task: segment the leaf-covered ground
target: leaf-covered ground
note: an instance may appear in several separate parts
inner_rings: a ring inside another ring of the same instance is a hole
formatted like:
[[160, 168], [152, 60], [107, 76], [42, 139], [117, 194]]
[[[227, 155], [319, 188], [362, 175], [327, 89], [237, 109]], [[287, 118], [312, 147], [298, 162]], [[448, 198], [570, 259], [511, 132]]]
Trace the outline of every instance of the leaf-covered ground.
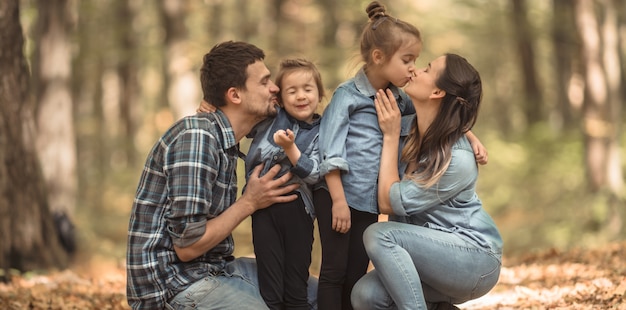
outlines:
[[[479, 299], [460, 305], [460, 309], [626, 309], [626, 242], [610, 244], [596, 249], [575, 249], [565, 252], [551, 250], [523, 257], [505, 258], [504, 264], [499, 283], [489, 294]], [[92, 261], [89, 267], [82, 266], [67, 270], [42, 274], [14, 274], [10, 283], [0, 284], [0, 309], [128, 309], [125, 298], [125, 274], [121, 262]]]

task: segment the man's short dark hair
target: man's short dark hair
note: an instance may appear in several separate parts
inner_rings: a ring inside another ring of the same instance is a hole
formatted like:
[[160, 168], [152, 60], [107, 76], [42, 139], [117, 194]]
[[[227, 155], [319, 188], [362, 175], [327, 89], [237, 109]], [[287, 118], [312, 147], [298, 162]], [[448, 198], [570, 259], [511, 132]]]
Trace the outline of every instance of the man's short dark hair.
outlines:
[[254, 45], [244, 42], [227, 41], [215, 45], [203, 58], [203, 64], [200, 73], [200, 78], [203, 95], [203, 99], [215, 106], [225, 106], [225, 94], [228, 89], [233, 87], [245, 90], [245, 85], [247, 78], [247, 67], [255, 62], [264, 60], [265, 55], [263, 51]]

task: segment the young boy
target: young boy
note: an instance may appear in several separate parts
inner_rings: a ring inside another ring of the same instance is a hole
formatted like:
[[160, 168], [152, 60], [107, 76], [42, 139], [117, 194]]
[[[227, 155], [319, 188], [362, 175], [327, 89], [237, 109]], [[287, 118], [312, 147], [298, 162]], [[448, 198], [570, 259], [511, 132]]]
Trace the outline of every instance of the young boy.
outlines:
[[[252, 228], [253, 242], [258, 268], [259, 286], [261, 295], [270, 309], [309, 309], [307, 302], [307, 285], [313, 240], [314, 219], [315, 217], [312, 196], [313, 185], [320, 181], [318, 139], [320, 116], [314, 112], [324, 95], [324, 90], [320, 73], [314, 64], [309, 61], [301, 59], [288, 59], [281, 62], [275, 83], [280, 87], [279, 100], [281, 107], [275, 117], [267, 119], [255, 127], [249, 135], [253, 140], [245, 160], [246, 166], [246, 180], [250, 177], [254, 167], [264, 162], [264, 169], [260, 175], [276, 164], [281, 164], [281, 170], [277, 178], [290, 170], [294, 176], [289, 183], [299, 183], [300, 187], [294, 192], [299, 196], [295, 201], [276, 204], [266, 209], [255, 212], [252, 216]], [[212, 110], [203, 104], [199, 110], [206, 112]]]

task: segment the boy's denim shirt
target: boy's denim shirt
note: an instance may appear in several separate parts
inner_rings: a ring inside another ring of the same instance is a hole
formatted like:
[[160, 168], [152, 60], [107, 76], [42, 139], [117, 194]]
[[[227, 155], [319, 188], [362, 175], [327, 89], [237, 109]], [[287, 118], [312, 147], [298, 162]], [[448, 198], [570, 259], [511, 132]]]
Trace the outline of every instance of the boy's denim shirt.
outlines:
[[[306, 211], [313, 219], [315, 215], [312, 199], [312, 186], [320, 181], [318, 136], [319, 132], [320, 116], [316, 114], [314, 120], [311, 124], [294, 119], [284, 109], [279, 108], [276, 117], [260, 122], [247, 136], [254, 137], [245, 160], [246, 179], [248, 179], [254, 168], [261, 163], [265, 164], [260, 176], [264, 175], [276, 164], [280, 164], [281, 168], [277, 178], [291, 171], [294, 177], [286, 184], [300, 183], [300, 187], [296, 190], [301, 196], [306, 207]], [[302, 153], [295, 167], [292, 165], [283, 149], [274, 142], [273, 135], [279, 129], [291, 129], [295, 135], [295, 144]]]
[[[466, 136], [464, 134], [452, 147], [452, 158], [449, 166], [439, 181], [428, 189], [409, 179], [403, 178], [407, 166], [406, 162], [399, 162], [399, 174], [402, 180], [393, 184], [390, 190], [391, 205], [395, 215], [391, 215], [388, 220], [413, 224], [456, 234], [465, 240], [489, 251], [501, 259], [503, 241], [495, 223], [491, 217], [484, 209], [481, 201], [476, 193], [476, 183], [478, 176], [478, 169], [472, 148]], [[405, 126], [411, 126], [415, 119], [414, 115], [411, 122], [403, 117], [402, 141], [407, 136], [409, 131]], [[404, 143], [400, 143], [401, 149]]]
[[[376, 214], [379, 213], [377, 202], [377, 183], [382, 145], [382, 133], [379, 127], [374, 101], [376, 90], [372, 87], [362, 67], [355, 77], [343, 83], [336, 89], [330, 102], [326, 108], [320, 126], [320, 132], [321, 174], [325, 175], [330, 171], [338, 169], [342, 172], [342, 182], [347, 202], [349, 206], [357, 210]], [[411, 100], [402, 90], [390, 84], [389, 88], [395, 96], [402, 115], [415, 113]]]

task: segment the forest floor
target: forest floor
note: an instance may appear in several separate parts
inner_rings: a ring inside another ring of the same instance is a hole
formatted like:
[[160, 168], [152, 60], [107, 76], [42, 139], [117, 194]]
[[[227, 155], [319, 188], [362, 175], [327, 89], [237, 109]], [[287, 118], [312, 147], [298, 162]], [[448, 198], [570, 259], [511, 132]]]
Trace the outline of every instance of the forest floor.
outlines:
[[[476, 300], [459, 305], [459, 309], [626, 309], [626, 242], [607, 244], [600, 248], [588, 249], [578, 248], [566, 251], [549, 250], [522, 257], [505, 258], [499, 282], [490, 293]], [[125, 297], [125, 272], [122, 263], [95, 259], [91, 259], [89, 264], [62, 271], [42, 273], [14, 274], [9, 283], [0, 284], [0, 309], [129, 309]]]

